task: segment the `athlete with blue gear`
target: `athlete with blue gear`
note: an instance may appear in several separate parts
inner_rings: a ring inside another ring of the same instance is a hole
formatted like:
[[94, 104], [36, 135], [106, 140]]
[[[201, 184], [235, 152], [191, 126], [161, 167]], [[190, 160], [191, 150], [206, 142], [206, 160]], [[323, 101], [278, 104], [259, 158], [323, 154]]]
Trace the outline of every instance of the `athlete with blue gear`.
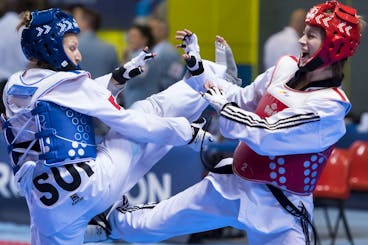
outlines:
[[[80, 69], [78, 63], [82, 58], [78, 48], [78, 25], [70, 15], [58, 9], [49, 9], [44, 11], [25, 12], [20, 27], [23, 27], [21, 44], [25, 55], [33, 64], [29, 69], [15, 73], [9, 79], [4, 89], [3, 98], [5, 113], [1, 115], [1, 124], [6, 139], [17, 186], [21, 195], [25, 196], [31, 216], [31, 244], [82, 244], [85, 230], [89, 221], [96, 215], [105, 210], [136, 184], [141, 177], [162, 157], [175, 145], [189, 145], [198, 150], [203, 145], [211, 140], [211, 135], [204, 132], [199, 124], [189, 124], [199, 117], [200, 113], [169, 111], [159, 112], [151, 108], [137, 105], [134, 110], [127, 110], [119, 106], [115, 101], [115, 97], [129, 79], [143, 72], [142, 67], [147, 60], [155, 56], [146, 49], [135, 58], [105, 76], [92, 80], [88, 72]], [[96, 145], [94, 132], [91, 121], [92, 117], [98, 118], [111, 128], [100, 144]], [[179, 113], [184, 117], [177, 117]]]

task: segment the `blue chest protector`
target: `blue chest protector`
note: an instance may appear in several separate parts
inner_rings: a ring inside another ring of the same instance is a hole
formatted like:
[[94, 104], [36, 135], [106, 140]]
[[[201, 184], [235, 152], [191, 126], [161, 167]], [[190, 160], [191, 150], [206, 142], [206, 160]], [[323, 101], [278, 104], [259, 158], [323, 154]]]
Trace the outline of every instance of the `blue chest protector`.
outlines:
[[61, 165], [76, 162], [80, 162], [95, 159], [96, 155], [96, 146], [94, 129], [92, 123], [92, 117], [77, 112], [69, 108], [63, 107], [54, 103], [46, 101], [37, 101], [35, 109], [32, 110], [32, 115], [34, 115], [38, 129], [35, 137], [39, 139], [41, 152], [39, 159], [47, 165]]

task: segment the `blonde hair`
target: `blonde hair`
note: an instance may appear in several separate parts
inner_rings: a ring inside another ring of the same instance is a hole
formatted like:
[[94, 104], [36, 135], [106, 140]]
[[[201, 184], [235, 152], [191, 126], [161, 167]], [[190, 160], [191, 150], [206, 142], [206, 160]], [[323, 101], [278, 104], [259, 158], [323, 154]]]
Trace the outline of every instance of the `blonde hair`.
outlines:
[[363, 16], [359, 15], [357, 15], [358, 21], [359, 19], [359, 25], [358, 23], [360, 30], [361, 35], [362, 33], [366, 27], [367, 23], [364, 18]]
[[25, 11], [20, 14], [19, 13], [20, 21], [18, 25], [17, 24], [16, 30], [19, 31], [24, 25], [24, 27], [28, 27], [30, 23], [32, 18], [31, 13], [31, 12], [27, 10], [28, 11]]

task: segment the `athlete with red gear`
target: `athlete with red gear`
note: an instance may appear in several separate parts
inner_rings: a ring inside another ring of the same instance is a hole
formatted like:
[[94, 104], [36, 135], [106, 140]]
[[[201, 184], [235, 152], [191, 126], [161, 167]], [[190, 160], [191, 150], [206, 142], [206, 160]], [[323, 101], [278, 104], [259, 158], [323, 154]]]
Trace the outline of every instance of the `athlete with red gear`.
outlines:
[[[241, 88], [211, 75], [205, 63], [200, 57], [195, 35], [188, 30], [177, 31], [177, 39], [183, 40], [186, 50], [185, 58], [189, 69], [196, 75], [186, 80], [189, 85], [200, 91], [204, 88], [203, 96], [218, 112], [220, 116], [219, 123], [221, 132], [225, 137], [240, 140], [239, 145], [234, 153], [234, 158], [223, 159], [212, 171], [217, 172], [234, 169], [234, 174], [223, 174], [211, 173], [197, 184], [170, 198], [159, 203], [153, 208], [128, 208], [118, 203], [108, 216], [112, 238], [120, 238], [129, 242], [156, 242], [175, 236], [230, 226], [246, 231], [249, 244], [273, 245], [278, 244], [310, 244], [309, 226], [313, 212], [313, 191], [333, 146], [346, 133], [344, 118], [352, 106], [341, 88], [343, 76], [343, 66], [347, 58], [353, 55], [360, 41], [360, 35], [364, 22], [354, 9], [335, 1], [327, 1], [312, 8], [307, 15], [304, 35], [300, 38], [301, 54], [299, 58], [284, 56], [276, 65], [257, 77], [251, 85]], [[183, 91], [177, 91], [176, 98]]]

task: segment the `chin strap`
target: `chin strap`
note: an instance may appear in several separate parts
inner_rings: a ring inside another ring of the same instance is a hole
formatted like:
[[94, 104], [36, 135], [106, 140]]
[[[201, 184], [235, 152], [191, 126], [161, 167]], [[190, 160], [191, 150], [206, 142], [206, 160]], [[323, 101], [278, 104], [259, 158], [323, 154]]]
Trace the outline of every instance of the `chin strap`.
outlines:
[[323, 61], [320, 57], [316, 57], [314, 58], [305, 65], [306, 66], [299, 67], [300, 70], [304, 72], [310, 72], [315, 70], [323, 66], [324, 65]]

